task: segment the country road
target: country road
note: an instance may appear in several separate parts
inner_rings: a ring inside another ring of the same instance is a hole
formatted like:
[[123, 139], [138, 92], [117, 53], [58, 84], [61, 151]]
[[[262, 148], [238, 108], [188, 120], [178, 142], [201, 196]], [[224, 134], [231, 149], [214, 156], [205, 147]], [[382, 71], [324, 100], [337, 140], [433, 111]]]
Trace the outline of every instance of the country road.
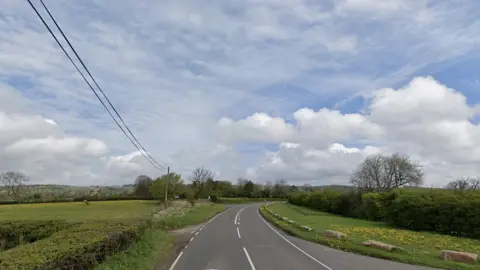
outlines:
[[211, 220], [194, 233], [187, 244], [167, 269], [172, 270], [265, 270], [269, 269], [284, 270], [300, 269], [304, 270], [313, 269], [317, 270], [348, 269], [364, 270], [377, 269], [401, 270], [414, 269], [434, 269], [430, 268], [404, 264], [368, 257], [333, 249], [286, 235], [263, 219], [258, 212], [259, 204], [251, 205], [232, 206], [222, 213]]

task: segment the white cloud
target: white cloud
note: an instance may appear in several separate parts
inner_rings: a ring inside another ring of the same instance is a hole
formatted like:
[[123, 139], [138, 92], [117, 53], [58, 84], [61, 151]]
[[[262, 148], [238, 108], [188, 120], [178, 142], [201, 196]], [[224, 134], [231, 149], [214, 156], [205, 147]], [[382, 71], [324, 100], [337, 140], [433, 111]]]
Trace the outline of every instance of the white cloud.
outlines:
[[6, 147], [5, 149], [7, 153], [12, 153], [16, 154], [20, 153], [26, 155], [30, 154], [37, 155], [43, 152], [48, 152], [55, 155], [76, 154], [84, 154], [94, 156], [99, 156], [106, 153], [106, 145], [101, 141], [94, 139], [74, 138], [76, 137], [66, 138], [61, 138], [48, 137], [44, 138], [22, 139]]
[[[432, 64], [454, 60], [460, 56], [475, 56], [480, 34], [479, 21], [471, 11], [479, 9], [477, 1], [463, 1], [461, 5], [448, 1], [392, 0], [388, 1], [356, 0], [336, 1], [330, 4], [320, 1], [287, 0], [212, 1], [207, 5], [198, 1], [118, 1], [113, 6], [109, 0], [68, 2], [63, 1], [47, 3], [98, 81], [138, 138], [159, 162], [187, 172], [199, 165], [210, 166], [223, 177], [234, 178], [255, 162], [258, 152], [229, 146], [230, 141], [257, 142], [290, 142], [299, 144], [301, 148], [325, 150], [336, 143], [335, 151], [357, 151], [349, 145], [388, 144], [391, 148], [417, 151], [424, 156], [460, 160], [471, 162], [477, 159], [475, 152], [448, 151], [453, 147], [467, 150], [473, 142], [476, 128], [462, 118], [467, 111], [449, 109], [453, 114], [448, 117], [430, 107], [428, 132], [415, 125], [395, 132], [382, 118], [382, 114], [345, 113], [328, 108], [320, 110], [310, 102], [336, 100], [363, 94], [369, 95], [373, 89], [389, 87], [412, 77], [414, 73]], [[25, 2], [8, 0], [0, 3], [0, 128], [0, 149], [17, 143], [16, 149], [41, 149], [52, 143], [64, 149], [75, 149], [84, 154], [79, 163], [73, 157], [60, 160], [33, 155], [27, 159], [0, 160], [5, 168], [27, 168], [42, 179], [68, 183], [87, 181], [126, 181], [128, 173], [141, 170], [150, 174], [150, 166], [139, 156], [122, 163], [127, 169], [121, 178], [104, 167], [112, 156], [128, 155], [136, 150], [117, 128], [67, 60]], [[403, 142], [413, 132], [439, 137], [437, 141], [420, 138]], [[217, 140], [215, 126], [223, 117], [222, 141]], [[301, 93], [292, 93], [280, 85], [288, 85], [295, 89], [306, 89]], [[406, 121], [413, 116], [405, 115], [391, 120]], [[305, 108], [287, 119], [293, 108]], [[108, 149], [103, 152], [101, 144], [90, 143], [99, 139]], [[253, 115], [243, 121], [234, 121], [240, 116]], [[466, 136], [461, 140], [452, 140], [453, 136]], [[54, 156], [63, 151], [53, 148]], [[438, 154], [431, 150], [437, 144]]]
[[224, 133], [221, 135], [225, 138], [230, 139], [243, 139], [255, 142], [281, 142], [290, 139], [294, 134], [293, 127], [284, 121], [284, 119], [277, 117], [272, 117], [264, 113], [256, 113], [243, 120], [236, 122], [229, 118], [222, 118], [218, 123]]
[[[366, 155], [382, 152], [401, 152], [407, 154], [425, 164], [427, 184], [443, 185], [448, 180], [471, 173], [480, 174], [480, 170], [477, 165], [480, 160], [480, 126], [469, 121], [478, 111], [475, 106], [468, 105], [465, 97], [460, 92], [446, 87], [430, 77], [418, 77], [400, 89], [382, 89], [374, 92], [367, 112], [363, 115], [359, 114], [351, 115], [326, 109], [322, 109], [317, 113], [309, 109], [301, 109], [294, 113], [295, 125], [291, 125], [294, 130], [288, 138], [291, 143], [280, 143], [278, 151], [267, 152], [259, 164], [249, 169], [249, 174], [257, 179], [274, 178], [281, 178], [302, 181], [340, 182], [347, 183], [348, 176]], [[244, 141], [250, 139], [248, 135], [243, 138], [241, 125], [254, 126], [249, 122], [254, 118], [247, 118], [234, 123], [237, 139]], [[346, 147], [343, 143], [357, 144], [364, 139], [376, 144], [362, 148], [354, 147]], [[279, 136], [273, 136], [269, 142], [276, 142]], [[248, 130], [248, 133], [259, 134], [258, 130]], [[442, 175], [446, 168], [451, 168], [451, 172]], [[276, 121], [283, 123], [281, 118]]]

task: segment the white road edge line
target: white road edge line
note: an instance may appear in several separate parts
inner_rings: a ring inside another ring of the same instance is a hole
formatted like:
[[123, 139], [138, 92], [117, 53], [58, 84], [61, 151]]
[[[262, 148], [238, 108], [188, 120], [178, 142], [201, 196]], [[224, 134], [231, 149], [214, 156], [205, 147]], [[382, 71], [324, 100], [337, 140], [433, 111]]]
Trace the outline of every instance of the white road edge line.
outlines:
[[237, 234], [239, 239], [241, 239], [241, 237], [240, 232], [238, 227], [236, 228], [237, 230]]
[[177, 257], [169, 269], [169, 270], [173, 270], [178, 262], [183, 253], [183, 250]]
[[248, 252], [244, 246], [243, 248], [244, 252], [247, 258], [252, 269], [252, 270], [256, 270], [256, 269], [250, 257]]
[[237, 225], [237, 221], [241, 212], [247, 207], [249, 206], [244, 206], [246, 207], [241, 208], [237, 213], [234, 220], [234, 224]]
[[[169, 270], [173, 270], [178, 262], [181, 256], [183, 255], [183, 251], [179, 253], [179, 254], [169, 269]], [[228, 211], [226, 210], [218, 214], [207, 222], [206, 221], [205, 225], [200, 228], [201, 231], [204, 227], [215, 219], [219, 216]], [[189, 243], [193, 241], [194, 240], [194, 236], [193, 235], [189, 241]], [[188, 247], [188, 243], [183, 249], [184, 250]], [[197, 233], [195, 235], [199, 233], [197, 231]]]
[[257, 211], [257, 213], [263, 222], [273, 231], [284, 240], [299, 251], [322, 266], [327, 269], [330, 270], [334, 270], [325, 264], [315, 258], [311, 255], [306, 252], [297, 246], [282, 235], [277, 231], [266, 221], [264, 219], [259, 212], [258, 208]]

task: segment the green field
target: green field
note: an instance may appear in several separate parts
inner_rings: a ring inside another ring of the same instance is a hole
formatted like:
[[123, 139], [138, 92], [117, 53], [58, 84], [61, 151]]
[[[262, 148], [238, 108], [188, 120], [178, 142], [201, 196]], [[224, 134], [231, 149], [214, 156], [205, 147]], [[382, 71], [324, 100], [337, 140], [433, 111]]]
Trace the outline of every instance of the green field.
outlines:
[[187, 201], [175, 201], [171, 203], [167, 210], [161, 210], [159, 202], [149, 201], [109, 201], [107, 202], [90, 202], [90, 206], [82, 202], [4, 205], [0, 205], [0, 269], [4, 270], [15, 269], [113, 269], [149, 269], [169, 252], [175, 240], [168, 230], [203, 222], [223, 210], [225, 206], [209, 203], [199, 203], [192, 207]]
[[[480, 254], [480, 241], [472, 239], [454, 237], [445, 235], [423, 232], [417, 232], [392, 228], [385, 223], [342, 217], [301, 207], [288, 204], [276, 203], [267, 206], [270, 210], [299, 224], [309, 226], [315, 230], [312, 232], [307, 232], [275, 218], [262, 209], [262, 214], [281, 228], [290, 233], [299, 237], [331, 246], [331, 247], [360, 253], [372, 256], [394, 260], [412, 264], [419, 264], [448, 269], [480, 269], [480, 264], [470, 265], [444, 261], [439, 258], [440, 252], [446, 249]], [[403, 248], [404, 250], [390, 252], [362, 246], [360, 243], [367, 240], [376, 240], [397, 246]], [[348, 235], [346, 240], [332, 240], [326, 238], [320, 233], [328, 229], [342, 232]]]
[[83, 202], [53, 203], [28, 204], [8, 205], [0, 205], [0, 221], [17, 220], [42, 220], [63, 219], [69, 221], [100, 220], [107, 220], [123, 218], [145, 217], [150, 215], [153, 210], [160, 204], [155, 201], [139, 201], [133, 200], [131, 201], [108, 201], [90, 202], [88, 206]]

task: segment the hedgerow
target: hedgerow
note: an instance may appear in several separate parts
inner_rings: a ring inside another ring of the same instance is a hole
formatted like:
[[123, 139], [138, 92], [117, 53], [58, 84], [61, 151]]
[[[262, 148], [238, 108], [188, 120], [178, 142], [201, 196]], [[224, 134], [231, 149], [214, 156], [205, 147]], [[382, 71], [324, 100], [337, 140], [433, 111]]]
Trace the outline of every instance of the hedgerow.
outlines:
[[398, 189], [383, 193], [361, 193], [357, 191], [342, 193], [326, 190], [311, 192], [294, 193], [289, 196], [288, 201], [293, 204], [344, 216], [379, 221], [385, 221], [397, 227], [418, 231], [430, 231], [465, 237], [480, 238], [480, 192], [458, 192], [447, 190], [425, 189], [420, 190], [410, 189]]
[[49, 237], [30, 244], [22, 245], [10, 249], [0, 253], [0, 269], [4, 270], [15, 269], [40, 269], [44, 270], [55, 269], [90, 269], [98, 263], [104, 260], [106, 256], [125, 249], [139, 237], [145, 228], [149, 226], [149, 220], [131, 219], [133, 220], [119, 220], [113, 221], [91, 222], [84, 223], [55, 233]]
[[75, 225], [73, 223], [69, 223], [63, 220], [39, 220], [41, 221], [32, 220], [28, 221], [6, 221], [0, 222], [0, 251], [6, 250], [14, 247], [20, 244], [32, 243], [38, 240], [48, 237], [54, 233]]

